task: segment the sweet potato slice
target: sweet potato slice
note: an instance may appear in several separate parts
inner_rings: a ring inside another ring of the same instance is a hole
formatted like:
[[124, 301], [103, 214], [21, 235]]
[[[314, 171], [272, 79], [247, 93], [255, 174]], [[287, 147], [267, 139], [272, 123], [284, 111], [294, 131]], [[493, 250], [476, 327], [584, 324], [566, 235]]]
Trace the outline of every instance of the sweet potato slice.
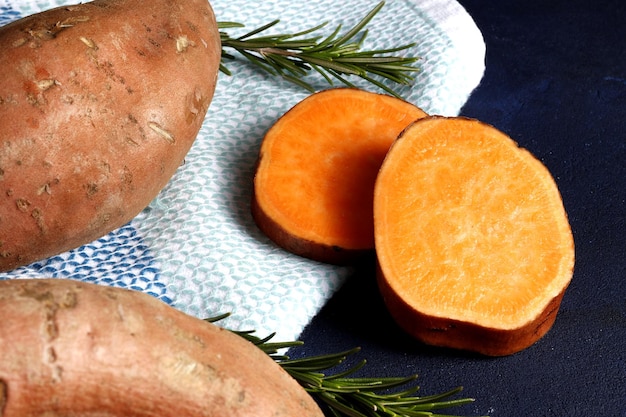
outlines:
[[270, 357], [251, 343], [229, 331], [183, 313], [144, 293], [62, 279], [17, 279], [0, 281], [0, 417], [64, 416], [69, 417], [155, 417], [282, 416], [323, 417], [321, 410], [304, 389]]
[[460, 118], [427, 117], [411, 125], [392, 146], [382, 166], [375, 186], [374, 217], [379, 285], [389, 311], [401, 327], [418, 339], [428, 344], [468, 350], [495, 356], [512, 354], [532, 345], [550, 329], [555, 320], [563, 295], [572, 278], [574, 263], [574, 241], [560, 194], [550, 173], [542, 163], [507, 136], [493, 127], [475, 120]]
[[285, 114], [269, 130], [263, 140], [254, 182], [252, 213], [260, 229], [277, 244], [287, 250], [301, 256], [328, 263], [343, 264], [351, 262], [366, 253], [372, 253], [374, 244], [372, 205], [374, 183], [379, 168], [389, 147], [403, 129], [412, 122], [426, 115], [421, 109], [405, 101], [389, 96], [356, 89], [338, 88], [315, 93], [303, 100]]

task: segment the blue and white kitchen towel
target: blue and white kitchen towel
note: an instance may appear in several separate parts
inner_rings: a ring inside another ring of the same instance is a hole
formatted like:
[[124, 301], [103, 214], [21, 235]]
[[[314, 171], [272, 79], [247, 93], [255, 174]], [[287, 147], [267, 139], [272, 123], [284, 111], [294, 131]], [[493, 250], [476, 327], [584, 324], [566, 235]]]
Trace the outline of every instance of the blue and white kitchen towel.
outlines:
[[[0, 273], [0, 279], [23, 277], [61, 277], [135, 289], [149, 293], [189, 314], [204, 318], [227, 312], [233, 315], [221, 324], [233, 329], [256, 330], [261, 337], [276, 331], [276, 341], [294, 340], [317, 312], [350, 275], [350, 268], [325, 265], [289, 254], [273, 245], [256, 227], [250, 213], [253, 171], [260, 143], [265, 132], [278, 117], [309, 94], [298, 87], [266, 75], [242, 61], [228, 62], [233, 76], [220, 76], [214, 99], [202, 129], [184, 164], [154, 202], [127, 225], [88, 245], [7, 273]], [[480, 80], [484, 70], [485, 46], [480, 32], [467, 12], [455, 0], [390, 0], [370, 23], [365, 48], [384, 48], [416, 42], [411, 54], [420, 56], [420, 71], [413, 85], [397, 90], [403, 97], [431, 114], [456, 115]], [[347, 28], [359, 21], [376, 4], [376, 0], [310, 0], [306, 2], [291, 0], [270, 0], [262, 2], [247, 0], [211, 0], [218, 21], [238, 21], [250, 29], [280, 17], [281, 21], [274, 31], [298, 31], [328, 20], [330, 32], [338, 23]], [[71, 0], [0, 0], [0, 25], [47, 8], [75, 2]], [[356, 85], [370, 89], [369, 85], [356, 80]]]

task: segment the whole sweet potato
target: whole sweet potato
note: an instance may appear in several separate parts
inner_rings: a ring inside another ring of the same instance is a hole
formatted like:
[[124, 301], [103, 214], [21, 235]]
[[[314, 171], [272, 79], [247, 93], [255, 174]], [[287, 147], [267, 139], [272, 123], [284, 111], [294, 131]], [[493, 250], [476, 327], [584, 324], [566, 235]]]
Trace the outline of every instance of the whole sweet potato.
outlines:
[[166, 184], [182, 162], [199, 131], [214, 93], [221, 54], [220, 36], [212, 9], [206, 0], [96, 0], [90, 3], [57, 8], [16, 21], [0, 28], [0, 179], [0, 271], [14, 268], [87, 243], [126, 223], [146, 207]]
[[122, 289], [59, 279], [14, 279], [0, 282], [0, 417], [64, 416], [126, 417], [171, 416], [181, 417], [220, 416], [295, 416], [302, 417], [323, 415], [309, 394], [272, 359], [251, 343], [229, 331], [183, 313], [146, 294]]

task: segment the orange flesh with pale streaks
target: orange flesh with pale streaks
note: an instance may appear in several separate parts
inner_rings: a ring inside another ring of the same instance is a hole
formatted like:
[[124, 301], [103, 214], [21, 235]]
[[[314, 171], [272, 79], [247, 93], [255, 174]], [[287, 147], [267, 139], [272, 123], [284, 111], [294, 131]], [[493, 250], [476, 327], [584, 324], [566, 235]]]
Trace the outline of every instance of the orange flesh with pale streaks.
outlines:
[[[288, 235], [310, 243], [345, 249], [372, 249], [374, 244], [372, 213], [373, 188], [378, 170], [391, 144], [405, 127], [426, 114], [416, 106], [396, 98], [355, 89], [339, 88], [314, 94], [299, 103], [278, 120], [267, 133], [262, 144], [254, 185], [256, 203], [261, 211]], [[262, 230], [268, 224], [260, 224]]]
[[574, 241], [560, 194], [550, 173], [542, 163], [503, 133], [486, 124], [470, 119], [433, 117], [420, 120], [407, 129], [390, 150], [377, 179], [374, 203], [375, 233], [381, 285], [409, 307], [404, 312], [414, 310], [421, 317], [434, 317], [505, 331], [519, 329], [532, 322], [565, 290], [571, 280], [574, 263]]

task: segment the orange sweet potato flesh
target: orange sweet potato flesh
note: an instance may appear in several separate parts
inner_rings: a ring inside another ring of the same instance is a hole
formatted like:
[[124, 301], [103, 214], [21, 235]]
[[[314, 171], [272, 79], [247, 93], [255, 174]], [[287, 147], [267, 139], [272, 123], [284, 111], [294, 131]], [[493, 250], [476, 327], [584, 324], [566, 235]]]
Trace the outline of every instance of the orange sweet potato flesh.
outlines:
[[267, 132], [262, 143], [254, 181], [252, 212], [258, 227], [277, 244], [292, 253], [326, 263], [348, 264], [373, 251], [374, 239], [372, 216], [372, 203], [375, 178], [387, 151], [400, 132], [412, 122], [426, 115], [422, 110], [412, 104], [391, 96], [355, 89], [337, 88], [316, 93], [301, 101], [278, 120]]
[[383, 164], [375, 186], [374, 215], [379, 287], [390, 313], [402, 328], [418, 339], [428, 344], [472, 351], [491, 356], [510, 355], [528, 347], [540, 339], [553, 325], [564, 293], [572, 277], [574, 265], [574, 241], [562, 200], [554, 180], [546, 167], [526, 150], [521, 148], [509, 137], [493, 127], [475, 120], [462, 118], [427, 117], [411, 125], [391, 148]]
[[207, 0], [96, 0], [90, 3], [57, 8], [16, 21], [0, 28], [0, 167], [0, 271], [5, 271], [85, 244], [128, 222], [150, 203], [179, 167], [198, 133], [214, 93], [221, 53], [220, 38], [213, 12]]
[[128, 290], [62, 279], [16, 279], [0, 282], [0, 416], [5, 417], [122, 417], [150, 417], [165, 416], [188, 417], [257, 416], [277, 417], [282, 416], [323, 417], [322, 413], [308, 393], [271, 358], [251, 343], [237, 335], [207, 322], [184, 314], [148, 295]]

